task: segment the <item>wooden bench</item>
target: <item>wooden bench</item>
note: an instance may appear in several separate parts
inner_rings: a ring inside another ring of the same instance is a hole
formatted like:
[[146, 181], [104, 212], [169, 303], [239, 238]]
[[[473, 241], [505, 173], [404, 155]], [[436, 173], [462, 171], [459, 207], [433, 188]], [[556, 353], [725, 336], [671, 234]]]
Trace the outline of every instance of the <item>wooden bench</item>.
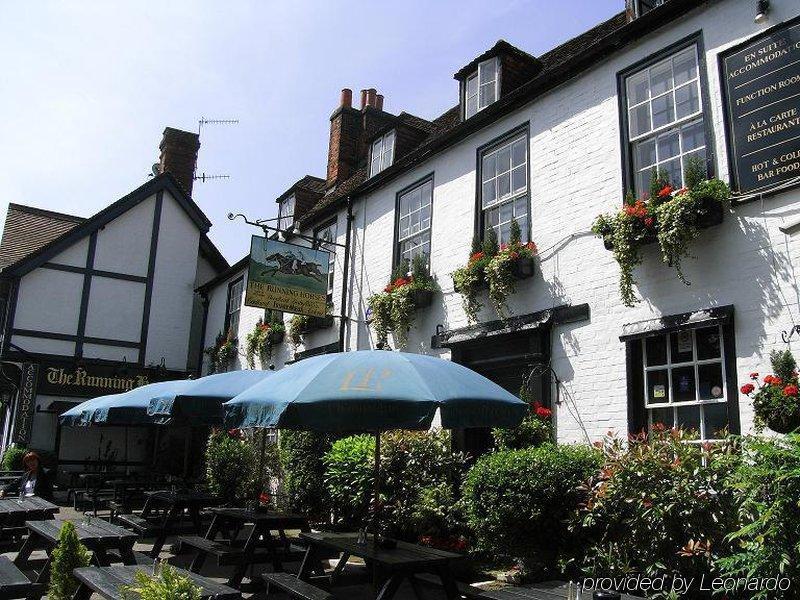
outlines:
[[[242, 544], [236, 545], [208, 539], [200, 536], [180, 536], [179, 543], [183, 552], [185, 546], [198, 550], [199, 554], [216, 556], [218, 566], [240, 565], [245, 557], [245, 552]], [[275, 551], [280, 558], [286, 560], [300, 560], [306, 552], [302, 547], [295, 545], [290, 545], [288, 549], [281, 543], [275, 543]], [[250, 558], [248, 562], [253, 563], [263, 563], [271, 561], [273, 557], [267, 548], [259, 548]]]
[[117, 514], [114, 519], [115, 522], [140, 534], [145, 537], [149, 537], [155, 535], [160, 531], [160, 527], [147, 519], [132, 513], [127, 514]]
[[332, 600], [335, 598], [330, 593], [314, 586], [299, 579], [294, 575], [289, 573], [281, 572], [279, 573], [265, 573], [263, 577], [267, 584], [267, 589], [266, 594], [269, 598], [274, 587], [290, 595], [289, 597], [301, 600]]
[[10, 559], [0, 555], [0, 600], [6, 600], [22, 598], [39, 599], [45, 593], [44, 585], [31, 582], [22, 571], [17, 568]]

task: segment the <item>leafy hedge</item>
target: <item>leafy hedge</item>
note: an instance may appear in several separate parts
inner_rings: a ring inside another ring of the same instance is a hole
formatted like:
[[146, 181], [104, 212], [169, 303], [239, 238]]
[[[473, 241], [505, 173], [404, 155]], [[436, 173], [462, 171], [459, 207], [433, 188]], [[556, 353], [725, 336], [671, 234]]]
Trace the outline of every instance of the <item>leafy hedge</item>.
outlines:
[[245, 503], [249, 501], [254, 501], [257, 495], [257, 472], [259, 458], [256, 453], [253, 445], [240, 430], [216, 430], [211, 433], [208, 440], [205, 457], [206, 463], [206, 476], [209, 489], [212, 493], [222, 498], [227, 502], [234, 502]]
[[325, 469], [322, 456], [330, 449], [331, 444], [330, 437], [324, 433], [285, 430], [280, 432], [279, 441], [279, 460], [282, 477], [282, 485], [286, 508], [294, 512], [327, 521], [326, 512], [329, 512], [329, 502], [324, 481]]
[[24, 466], [23, 465], [22, 460], [27, 451], [28, 450], [24, 447], [13, 444], [8, 446], [4, 452], [1, 460], [2, 470], [23, 470]]
[[476, 548], [493, 558], [503, 561], [516, 561], [536, 577], [556, 572], [559, 560], [573, 552], [576, 541], [569, 529], [567, 522], [576, 510], [579, 498], [578, 486], [598, 470], [601, 464], [600, 453], [588, 446], [558, 446], [547, 444], [535, 448], [499, 451], [480, 458], [469, 472], [464, 489], [467, 522], [475, 538]]

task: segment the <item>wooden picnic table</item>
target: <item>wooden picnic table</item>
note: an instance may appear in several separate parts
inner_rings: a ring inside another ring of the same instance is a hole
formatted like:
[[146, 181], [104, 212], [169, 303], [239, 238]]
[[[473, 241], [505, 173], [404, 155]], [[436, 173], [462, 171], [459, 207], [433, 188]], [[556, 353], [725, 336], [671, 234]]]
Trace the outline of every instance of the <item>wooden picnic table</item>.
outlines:
[[[307, 518], [299, 515], [231, 507], [217, 507], [210, 510], [215, 515], [204, 536], [186, 536], [180, 538], [181, 544], [195, 549], [197, 553], [190, 566], [190, 571], [199, 573], [209, 553], [216, 556], [219, 565], [237, 565], [228, 581], [229, 586], [239, 588], [248, 567], [253, 564], [271, 562], [275, 571], [283, 571], [282, 559], [300, 559], [304, 554], [304, 550], [293, 544], [286, 534], [286, 530], [299, 530], [303, 532], [310, 532], [310, 525]], [[239, 539], [239, 533], [248, 525], [252, 525], [249, 535], [243, 540]], [[227, 541], [215, 539], [221, 534]]]
[[[121, 588], [128, 586], [135, 585], [135, 575], [137, 571], [143, 571], [151, 575], [153, 569], [132, 565], [117, 565], [108, 567], [90, 567], [74, 569], [73, 575], [81, 583], [72, 600], [88, 600], [92, 593], [96, 593], [109, 600], [120, 600], [124, 598]], [[201, 588], [201, 600], [238, 600], [242, 597], [238, 591], [205, 577], [176, 568], [180, 575], [187, 577], [197, 586]]]
[[[154, 512], [158, 509], [163, 509], [163, 516], [154, 525], [157, 536], [150, 554], [154, 558], [159, 555], [168, 535], [173, 532], [178, 521], [186, 514], [192, 523], [197, 534], [202, 536], [201, 510], [219, 505], [222, 501], [217, 497], [207, 492], [186, 490], [157, 490], [144, 493], [147, 498], [141, 514], [141, 519], [147, 522], [151, 520]], [[124, 515], [119, 518], [124, 521]]]
[[54, 514], [60, 510], [58, 506], [42, 498], [35, 496], [27, 496], [22, 498], [16, 497], [9, 497], [0, 499], [0, 527], [13, 526], [18, 526], [29, 520], [43, 520], [52, 519]]
[[300, 568], [297, 578], [307, 581], [313, 573], [323, 572], [320, 560], [321, 556], [332, 551], [341, 555], [339, 561], [330, 577], [330, 585], [335, 585], [338, 577], [346, 566], [348, 560], [351, 556], [361, 558], [372, 571], [377, 600], [387, 600], [394, 597], [403, 581], [408, 579], [417, 597], [422, 598], [421, 584], [415, 578], [416, 574], [431, 573], [439, 577], [448, 600], [457, 600], [461, 598], [456, 581], [451, 570], [451, 563], [464, 558], [458, 554], [419, 545], [397, 541], [394, 548], [375, 547], [372, 536], [367, 536], [367, 544], [358, 544], [356, 534], [316, 533], [301, 533], [300, 536], [308, 545], [307, 551]]
[[[83, 522], [74, 522], [79, 540], [90, 550], [92, 564], [99, 566], [108, 566], [113, 561], [119, 561], [125, 564], [135, 565], [137, 561], [132, 547], [137, 539], [137, 535], [131, 531], [97, 518], [93, 518]], [[17, 567], [23, 570], [31, 568], [29, 560], [33, 550], [42, 549], [46, 551], [48, 558], [45, 564], [38, 574], [36, 583], [48, 583], [49, 577], [51, 552], [58, 542], [59, 532], [65, 520], [50, 520], [46, 521], [26, 521], [29, 531], [29, 535], [19, 552], [14, 562]], [[109, 551], [118, 553], [118, 557], [113, 556]]]
[[[549, 581], [523, 587], [510, 587], [497, 590], [480, 592], [480, 598], [488, 600], [564, 600], [566, 597], [568, 583], [563, 581]], [[582, 600], [592, 600], [593, 591], [582, 591], [581, 596]], [[626, 594], [621, 594], [621, 600], [644, 600], [643, 598]]]

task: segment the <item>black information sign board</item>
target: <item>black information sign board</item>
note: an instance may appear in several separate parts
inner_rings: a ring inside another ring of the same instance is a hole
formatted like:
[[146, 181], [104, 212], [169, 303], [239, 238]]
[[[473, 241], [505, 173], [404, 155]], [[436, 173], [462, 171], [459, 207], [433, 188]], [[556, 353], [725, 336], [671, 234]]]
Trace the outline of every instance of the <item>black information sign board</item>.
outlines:
[[21, 378], [14, 424], [14, 433], [12, 439], [14, 443], [25, 447], [30, 441], [32, 427], [32, 423], [35, 410], [37, 387], [38, 365], [34, 363], [23, 363], [21, 370]]
[[780, 25], [720, 55], [720, 65], [732, 181], [733, 187], [741, 193], [749, 193], [767, 190], [800, 176], [800, 21], [796, 20]]
[[186, 379], [187, 373], [181, 371], [163, 370], [156, 367], [142, 367], [135, 365], [112, 365], [87, 363], [80, 365], [67, 361], [43, 361], [39, 366], [38, 393], [43, 395], [66, 396], [89, 398], [111, 394], [123, 393], [137, 387], [155, 382], [176, 379]]

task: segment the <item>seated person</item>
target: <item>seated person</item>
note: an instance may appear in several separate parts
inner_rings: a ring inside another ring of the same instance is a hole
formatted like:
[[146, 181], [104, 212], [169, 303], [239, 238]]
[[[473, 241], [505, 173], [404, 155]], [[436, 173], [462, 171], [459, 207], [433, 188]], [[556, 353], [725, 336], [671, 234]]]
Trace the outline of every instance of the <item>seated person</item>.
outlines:
[[16, 495], [25, 496], [37, 496], [47, 500], [52, 501], [53, 497], [53, 487], [49, 476], [42, 467], [39, 455], [35, 452], [28, 452], [23, 458], [23, 463], [25, 471], [21, 477], [15, 482], [6, 485], [0, 491], [0, 497], [12, 496]]

